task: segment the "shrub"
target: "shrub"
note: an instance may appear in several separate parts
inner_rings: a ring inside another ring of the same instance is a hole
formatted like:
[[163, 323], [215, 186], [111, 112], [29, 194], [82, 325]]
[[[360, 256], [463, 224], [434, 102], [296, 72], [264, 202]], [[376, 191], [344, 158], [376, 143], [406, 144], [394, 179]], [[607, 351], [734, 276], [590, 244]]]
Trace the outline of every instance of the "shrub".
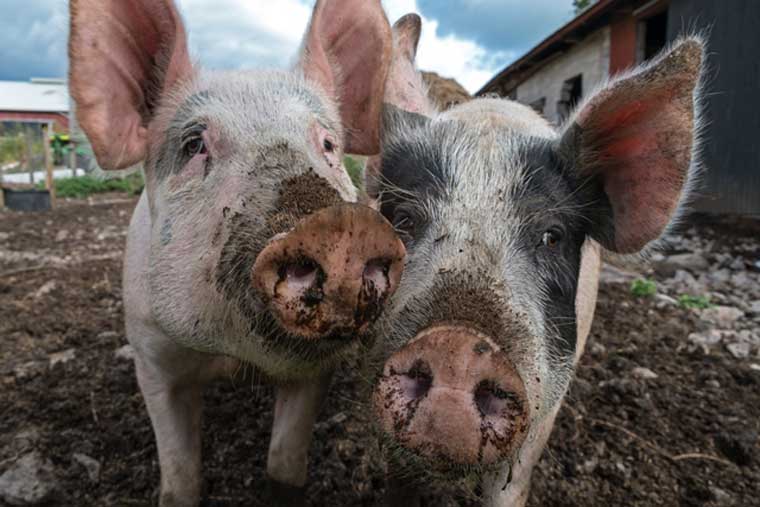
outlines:
[[686, 294], [683, 294], [678, 297], [678, 302], [681, 307], [690, 309], [694, 308], [701, 309], [705, 309], [711, 307], [712, 305], [710, 302], [709, 296], [704, 295], [694, 296]]
[[656, 284], [653, 280], [645, 279], [637, 279], [632, 282], [631, 287], [631, 293], [636, 297], [650, 297], [656, 294], [657, 290]]
[[[123, 178], [101, 179], [88, 175], [62, 179], [54, 180], [56, 196], [67, 198], [84, 198], [96, 193], [113, 192], [123, 192], [132, 195], [136, 195], [140, 193], [144, 186], [144, 180], [141, 173], [133, 173]], [[44, 188], [44, 182], [40, 182], [37, 188]]]

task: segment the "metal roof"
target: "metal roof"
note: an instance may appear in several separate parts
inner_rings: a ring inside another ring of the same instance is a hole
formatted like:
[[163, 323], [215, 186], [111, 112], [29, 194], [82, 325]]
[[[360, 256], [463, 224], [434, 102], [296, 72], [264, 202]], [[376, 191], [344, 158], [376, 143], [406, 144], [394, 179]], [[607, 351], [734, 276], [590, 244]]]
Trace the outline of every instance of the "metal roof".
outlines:
[[0, 81], [0, 111], [29, 112], [58, 112], [69, 113], [69, 107], [68, 88], [65, 81], [52, 79], [34, 79], [30, 82], [14, 81]]

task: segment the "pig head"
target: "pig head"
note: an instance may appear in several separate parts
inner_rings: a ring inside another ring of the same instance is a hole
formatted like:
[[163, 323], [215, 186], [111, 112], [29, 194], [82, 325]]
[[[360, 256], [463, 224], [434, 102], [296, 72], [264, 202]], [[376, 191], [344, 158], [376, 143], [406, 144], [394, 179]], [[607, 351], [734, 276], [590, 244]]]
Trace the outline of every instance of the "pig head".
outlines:
[[408, 263], [401, 283], [381, 321], [383, 339], [378, 345], [379, 366], [373, 375], [372, 402], [381, 432], [398, 466], [408, 466], [446, 479], [477, 476], [482, 481], [484, 498], [491, 505], [522, 505], [526, 501], [531, 468], [539, 458], [589, 332], [595, 304], [601, 248], [621, 254], [634, 254], [650, 248], [673, 222], [688, 194], [698, 166], [699, 86], [704, 48], [699, 37], [685, 38], [649, 63], [613, 79], [588, 98], [565, 124], [556, 130], [528, 107], [506, 100], [483, 97], [438, 114], [428, 100], [413, 61], [420, 28], [419, 17], [409, 14], [394, 25], [394, 57], [387, 91], [381, 156], [372, 160], [369, 187], [377, 197], [382, 214], [393, 223], [407, 247]]
[[105, 169], [122, 169], [142, 162], [147, 186], [132, 223], [125, 292], [128, 318], [148, 319], [179, 344], [195, 350], [228, 355], [250, 361], [274, 376], [287, 377], [320, 370], [357, 337], [365, 334], [400, 277], [404, 249], [386, 220], [356, 203], [363, 201], [342, 165], [343, 153], [371, 154], [377, 152], [381, 103], [390, 56], [391, 36], [378, 2], [318, 1], [296, 65], [291, 70], [207, 72], [190, 61], [183, 22], [171, 0], [71, 0], [70, 81], [80, 123], [90, 139], [99, 164]]

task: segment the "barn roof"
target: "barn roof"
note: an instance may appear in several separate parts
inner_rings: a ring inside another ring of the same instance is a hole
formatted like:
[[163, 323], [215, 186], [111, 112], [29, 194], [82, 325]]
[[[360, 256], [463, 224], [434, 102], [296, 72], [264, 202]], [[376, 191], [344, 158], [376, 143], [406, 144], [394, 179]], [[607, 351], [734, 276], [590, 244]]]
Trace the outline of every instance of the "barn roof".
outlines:
[[68, 88], [64, 80], [50, 79], [34, 79], [30, 82], [16, 81], [0, 81], [0, 111], [29, 112], [57, 112], [69, 113], [69, 107]]
[[551, 34], [520, 58], [505, 68], [485, 84], [475, 95], [479, 96], [488, 93], [496, 92], [500, 88], [514, 88], [549, 61], [553, 55], [575, 44], [585, 34], [608, 21], [609, 15], [613, 12], [614, 8], [626, 3], [625, 0], [599, 0]]

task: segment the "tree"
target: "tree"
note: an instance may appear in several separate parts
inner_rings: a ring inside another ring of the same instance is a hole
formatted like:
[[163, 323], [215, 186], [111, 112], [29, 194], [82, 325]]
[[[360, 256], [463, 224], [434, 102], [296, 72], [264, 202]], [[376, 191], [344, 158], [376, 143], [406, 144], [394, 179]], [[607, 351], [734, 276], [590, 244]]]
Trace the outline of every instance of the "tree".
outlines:
[[573, 6], [575, 10], [575, 14], [579, 14], [579, 13], [587, 8], [592, 2], [591, 0], [573, 0]]

